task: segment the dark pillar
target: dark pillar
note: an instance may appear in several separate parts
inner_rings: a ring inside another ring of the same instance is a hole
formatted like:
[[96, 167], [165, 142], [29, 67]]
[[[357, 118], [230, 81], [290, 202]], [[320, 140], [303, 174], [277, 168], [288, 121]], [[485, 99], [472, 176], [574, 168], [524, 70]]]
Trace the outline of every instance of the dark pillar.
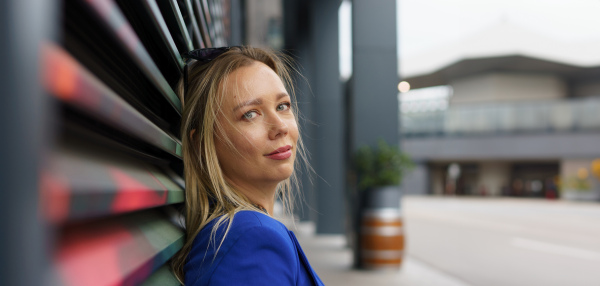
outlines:
[[231, 33], [228, 45], [233, 46], [238, 46], [244, 44], [244, 34], [245, 12], [244, 8], [245, 1], [241, 0], [230, 0], [230, 23]]
[[317, 224], [317, 233], [344, 233], [345, 158], [346, 143], [344, 140], [345, 128], [344, 118], [345, 102], [343, 97], [339, 71], [339, 42], [338, 11], [341, 1], [337, 0], [313, 0], [311, 10], [311, 24], [312, 44], [311, 51], [314, 62], [313, 80], [312, 85], [315, 99], [314, 116], [316, 124], [318, 124], [315, 141], [316, 148], [313, 152], [315, 170], [319, 177], [315, 179], [316, 184], [317, 208], [318, 213]]
[[55, 17], [54, 8], [60, 6], [54, 1], [32, 0], [9, 0], [0, 2], [0, 37], [2, 41], [0, 48], [0, 94], [0, 128], [2, 135], [0, 146], [0, 180], [2, 187], [0, 194], [0, 267], [0, 285], [51, 285], [47, 255], [51, 253], [47, 248], [51, 235], [44, 229], [43, 216], [40, 205], [40, 178], [42, 151], [49, 143], [47, 117], [48, 99], [42, 91], [40, 80], [41, 42], [58, 23]]
[[[285, 50], [295, 61], [298, 69], [302, 76], [296, 75], [296, 94], [298, 105], [300, 112], [300, 128], [305, 148], [311, 153], [315, 150], [316, 146], [314, 140], [316, 133], [317, 126], [314, 122], [314, 112], [315, 98], [311, 88], [311, 83], [313, 80], [313, 59], [311, 51], [310, 14], [310, 6], [306, 3], [302, 1], [297, 1], [287, 0], [283, 2], [284, 16], [284, 34]], [[301, 183], [301, 200], [297, 205], [296, 215], [303, 221], [317, 221], [316, 203], [315, 182], [316, 177], [310, 173], [308, 169], [303, 166], [300, 179]], [[310, 162], [311, 167], [314, 163]]]
[[396, 19], [396, 0], [352, 0], [353, 74], [350, 89], [352, 105], [350, 109], [353, 120], [351, 128], [351, 144], [353, 150], [365, 144], [371, 145], [375, 144], [378, 138], [382, 138], [390, 144], [399, 144], [399, 108], [397, 96], [398, 92], [397, 87], [399, 80], [398, 73]]
[[302, 209], [302, 218], [316, 221], [317, 233], [342, 233], [344, 229], [344, 217], [345, 163], [344, 154], [346, 147], [344, 136], [344, 100], [339, 75], [338, 16], [339, 0], [314, 0], [310, 1], [286, 0], [284, 4], [285, 48], [296, 58], [307, 81], [299, 80], [299, 108], [306, 120], [301, 120], [305, 142], [311, 154], [310, 162], [316, 173], [311, 180], [304, 176], [303, 183], [304, 196], [307, 202]]

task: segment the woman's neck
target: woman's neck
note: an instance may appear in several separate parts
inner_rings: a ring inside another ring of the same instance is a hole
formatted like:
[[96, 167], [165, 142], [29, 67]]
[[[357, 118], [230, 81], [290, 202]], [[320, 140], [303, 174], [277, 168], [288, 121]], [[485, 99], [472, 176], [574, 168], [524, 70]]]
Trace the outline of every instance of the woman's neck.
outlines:
[[230, 183], [231, 185], [245, 196], [247, 197], [249, 201], [260, 209], [262, 208], [267, 211], [268, 215], [273, 215], [274, 205], [275, 199], [275, 195], [277, 188], [277, 184], [265, 184], [261, 185], [255, 184], [248, 186], [237, 184], [231, 180]]

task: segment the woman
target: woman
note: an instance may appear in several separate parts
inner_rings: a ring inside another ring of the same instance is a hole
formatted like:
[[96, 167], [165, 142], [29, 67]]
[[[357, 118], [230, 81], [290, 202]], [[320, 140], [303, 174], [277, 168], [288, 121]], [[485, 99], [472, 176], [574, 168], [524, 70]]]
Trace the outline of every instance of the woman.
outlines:
[[195, 50], [186, 55], [198, 61], [186, 68], [183, 81], [179, 86], [179, 94], [183, 94], [182, 136], [186, 186], [186, 227], [187, 241], [173, 260], [174, 270], [178, 278], [187, 285], [322, 285], [321, 281], [311, 268], [294, 235], [284, 225], [272, 218], [275, 199], [279, 196], [289, 212], [292, 204], [292, 184], [297, 155], [303, 155], [297, 122], [297, 115], [289, 69], [284, 58], [272, 52], [250, 47], [234, 47]]

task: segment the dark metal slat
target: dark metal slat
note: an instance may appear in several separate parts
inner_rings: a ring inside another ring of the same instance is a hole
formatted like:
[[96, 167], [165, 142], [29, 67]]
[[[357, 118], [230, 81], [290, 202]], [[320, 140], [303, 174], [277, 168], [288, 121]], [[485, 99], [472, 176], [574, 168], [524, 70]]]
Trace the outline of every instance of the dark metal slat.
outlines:
[[[172, 134], [178, 135], [180, 115], [175, 108], [171, 108], [169, 102], [144, 73], [134, 59], [130, 57], [127, 49], [109, 26], [86, 4], [76, 1], [70, 1], [68, 5], [64, 5], [63, 34], [61, 43], [66, 50], [108, 87], [129, 103], [133, 107], [162, 129]], [[168, 60], [168, 55], [163, 58]]]
[[156, 1], [157, 0], [146, 0], [144, 2], [145, 6], [153, 17], [151, 18], [157, 27], [160, 34], [164, 41], [169, 45], [170, 49], [170, 54], [174, 61], [178, 63], [181, 68], [183, 68], [184, 62], [178, 49], [175, 44], [173, 39], [170, 33], [164, 18], [163, 17]]
[[205, 18], [207, 30], [209, 31], [209, 35], [214, 46], [216, 44], [215, 37], [215, 33], [214, 29], [215, 27], [213, 18], [211, 12], [209, 8], [209, 4], [207, 0], [200, 0], [199, 4], [201, 4], [201, 10], [203, 13]]
[[127, 19], [129, 23], [134, 30], [150, 56], [168, 83], [174, 90], [181, 77], [183, 66], [183, 60], [175, 44], [162, 15], [159, 8], [154, 0], [140, 0], [136, 1], [122, 0], [116, 0], [123, 14]]
[[44, 50], [44, 82], [46, 89], [58, 98], [66, 103], [84, 111], [94, 117], [136, 137], [181, 159], [181, 142], [164, 132], [112, 91], [82, 66], [71, 56], [61, 48], [52, 44], [47, 44]]
[[209, 30], [207, 26], [207, 20], [202, 7], [200, 0], [192, 0], [194, 4], [193, 5], [192, 10], [193, 12], [196, 16], [198, 23], [198, 27], [203, 37], [203, 39], [207, 47], [213, 47], [212, 40], [210, 36]]
[[[160, 7], [168, 27], [174, 27], [170, 30], [172, 35], [174, 34], [181, 35], [182, 41], [185, 45], [185, 49], [180, 46], [180, 52], [187, 52], [194, 49], [194, 45], [191, 38], [181, 11], [177, 2], [177, 0], [171, 0], [167, 2], [163, 1], [158, 1], [157, 3], [159, 7]], [[168, 25], [171, 21], [174, 25]]]
[[222, 1], [218, 1], [212, 0], [214, 1], [209, 1], [209, 10], [212, 16], [215, 33], [215, 40], [219, 46], [228, 46], [227, 42], [225, 33], [226, 33], [224, 25], [224, 18], [223, 5], [224, 5]]
[[157, 67], [124, 16], [114, 1], [110, 0], [90, 0], [84, 2], [91, 7], [104, 22], [121, 41], [121, 43], [126, 49], [130, 57], [136, 61], [140, 68], [156, 87], [158, 88], [168, 101], [179, 114], [181, 113], [181, 103], [179, 99]]
[[202, 48], [210, 47], [210, 45], [206, 44], [202, 37], [202, 36], [199, 29], [199, 23], [194, 13], [193, 5], [192, 4], [192, 0], [182, 0], [180, 1], [185, 1], [186, 13], [188, 16], [192, 24], [192, 31], [194, 35], [194, 39], [196, 43], [197, 47]]

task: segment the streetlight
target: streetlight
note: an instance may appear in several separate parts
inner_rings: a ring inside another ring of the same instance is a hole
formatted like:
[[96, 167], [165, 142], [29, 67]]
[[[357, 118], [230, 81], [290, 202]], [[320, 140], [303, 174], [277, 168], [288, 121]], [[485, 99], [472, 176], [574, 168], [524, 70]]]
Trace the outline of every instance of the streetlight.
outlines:
[[406, 81], [401, 81], [398, 85], [398, 90], [402, 93], [408, 92], [410, 89], [410, 84]]

